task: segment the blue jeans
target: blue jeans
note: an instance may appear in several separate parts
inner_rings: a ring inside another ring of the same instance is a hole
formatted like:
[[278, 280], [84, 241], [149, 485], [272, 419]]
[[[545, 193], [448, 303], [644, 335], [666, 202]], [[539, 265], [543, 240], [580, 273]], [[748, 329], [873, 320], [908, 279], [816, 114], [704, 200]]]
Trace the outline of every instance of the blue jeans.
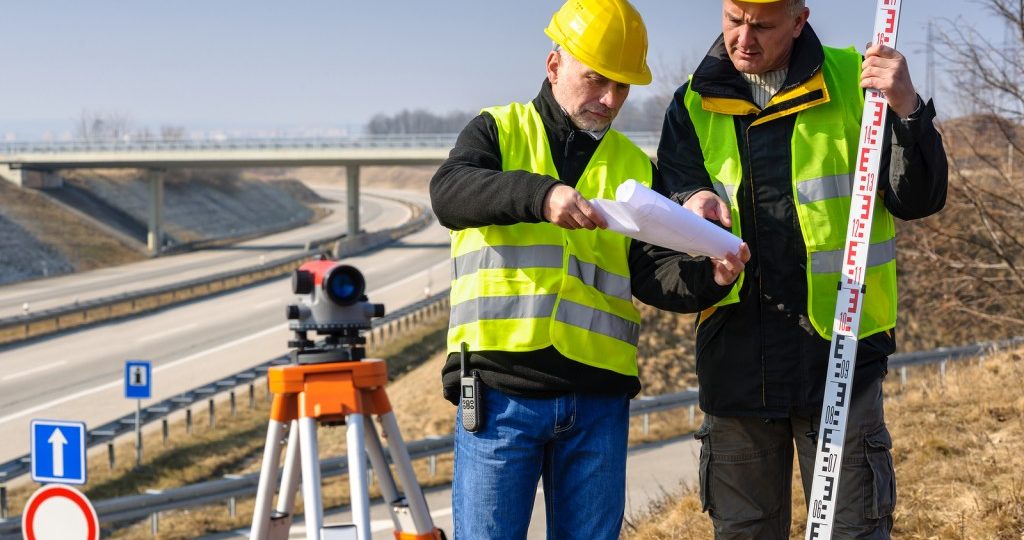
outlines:
[[539, 480], [543, 480], [548, 539], [618, 539], [623, 517], [625, 494], [625, 468], [629, 414], [628, 397], [587, 394], [573, 394], [547, 399], [516, 397], [485, 387], [483, 393], [483, 428], [475, 433], [465, 432], [457, 415], [454, 457], [453, 503], [455, 540], [525, 539]]

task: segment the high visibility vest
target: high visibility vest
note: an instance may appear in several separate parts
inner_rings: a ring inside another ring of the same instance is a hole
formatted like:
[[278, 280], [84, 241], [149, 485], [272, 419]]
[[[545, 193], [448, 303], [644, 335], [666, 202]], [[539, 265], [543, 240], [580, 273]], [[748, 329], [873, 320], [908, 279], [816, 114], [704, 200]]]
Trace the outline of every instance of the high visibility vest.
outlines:
[[[464, 341], [472, 351], [532, 352], [552, 345], [563, 355], [578, 362], [627, 375], [637, 376], [636, 361], [640, 316], [633, 304], [628, 259], [630, 238], [607, 230], [567, 230], [545, 222], [488, 226], [452, 231], [452, 260], [451, 315], [448, 336], [448, 352], [457, 352]], [[496, 120], [503, 170], [525, 170], [558, 178], [543, 122], [532, 103], [484, 109]], [[649, 187], [652, 181], [652, 168], [649, 157], [619, 132], [608, 129], [575, 187], [583, 197], [614, 199], [617, 186], [631, 178]]]
[[[818, 335], [831, 340], [837, 292], [843, 261], [864, 96], [859, 86], [862, 60], [856, 50], [824, 47], [825, 64], [816, 75], [799, 87], [780, 92], [764, 108], [822, 89], [820, 97], [777, 114], [764, 115], [753, 122], [752, 127], [798, 110], [791, 142], [793, 198], [807, 254], [807, 314]], [[722, 102], [712, 98], [703, 98], [688, 87], [684, 100], [701, 146], [705, 164], [715, 190], [731, 207], [733, 234], [741, 235], [741, 226], [737, 191], [744, 176], [733, 115], [723, 112]], [[859, 336], [864, 337], [895, 327], [897, 299], [895, 255], [895, 231], [893, 218], [883, 204], [875, 204]], [[727, 296], [718, 305], [737, 303], [743, 278], [742, 274]], [[758, 112], [756, 108], [752, 111], [737, 111], [734, 115]]]

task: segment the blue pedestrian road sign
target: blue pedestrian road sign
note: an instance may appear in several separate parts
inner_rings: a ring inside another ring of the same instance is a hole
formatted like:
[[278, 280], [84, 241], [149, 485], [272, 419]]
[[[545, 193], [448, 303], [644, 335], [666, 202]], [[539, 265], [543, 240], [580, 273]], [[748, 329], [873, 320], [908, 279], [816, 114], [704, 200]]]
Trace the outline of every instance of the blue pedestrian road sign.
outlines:
[[124, 385], [125, 397], [131, 399], [147, 399], [151, 398], [152, 390], [151, 378], [152, 370], [150, 361], [136, 360], [130, 360], [125, 362], [125, 381]]
[[31, 446], [32, 480], [41, 483], [86, 484], [85, 442], [86, 426], [81, 422], [41, 420], [31, 420]]

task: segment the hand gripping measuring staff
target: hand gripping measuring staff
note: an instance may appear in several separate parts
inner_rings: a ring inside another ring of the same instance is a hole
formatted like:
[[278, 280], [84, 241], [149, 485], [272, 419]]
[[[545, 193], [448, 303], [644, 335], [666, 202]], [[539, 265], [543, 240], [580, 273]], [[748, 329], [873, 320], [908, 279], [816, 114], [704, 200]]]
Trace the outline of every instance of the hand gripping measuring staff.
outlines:
[[[836, 307], [830, 351], [826, 373], [826, 382], [819, 428], [818, 445], [812, 469], [813, 477], [805, 540], [827, 540], [832, 538], [834, 518], [838, 505], [840, 474], [858, 343], [858, 333], [864, 294], [870, 294], [864, 289], [871, 227], [876, 197], [881, 148], [888, 110], [885, 96], [879, 90], [869, 89], [866, 93], [859, 142], [844, 259]], [[895, 45], [899, 20], [901, 0], [878, 0], [873, 42], [891, 47]]]

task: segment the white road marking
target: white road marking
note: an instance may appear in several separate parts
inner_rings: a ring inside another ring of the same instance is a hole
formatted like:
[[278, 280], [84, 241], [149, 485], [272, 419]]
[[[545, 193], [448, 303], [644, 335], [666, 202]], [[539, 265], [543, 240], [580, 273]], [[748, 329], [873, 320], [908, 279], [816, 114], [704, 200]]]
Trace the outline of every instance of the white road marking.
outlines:
[[138, 339], [134, 342], [137, 344], [155, 340], [177, 333], [193, 329], [199, 325], [196, 323], [192, 323], [187, 325], [148, 335]]
[[36, 373], [59, 367], [66, 364], [66, 361], [61, 361], [38, 367], [24, 371], [8, 375], [0, 379], [0, 381], [6, 381], [21, 378]]

